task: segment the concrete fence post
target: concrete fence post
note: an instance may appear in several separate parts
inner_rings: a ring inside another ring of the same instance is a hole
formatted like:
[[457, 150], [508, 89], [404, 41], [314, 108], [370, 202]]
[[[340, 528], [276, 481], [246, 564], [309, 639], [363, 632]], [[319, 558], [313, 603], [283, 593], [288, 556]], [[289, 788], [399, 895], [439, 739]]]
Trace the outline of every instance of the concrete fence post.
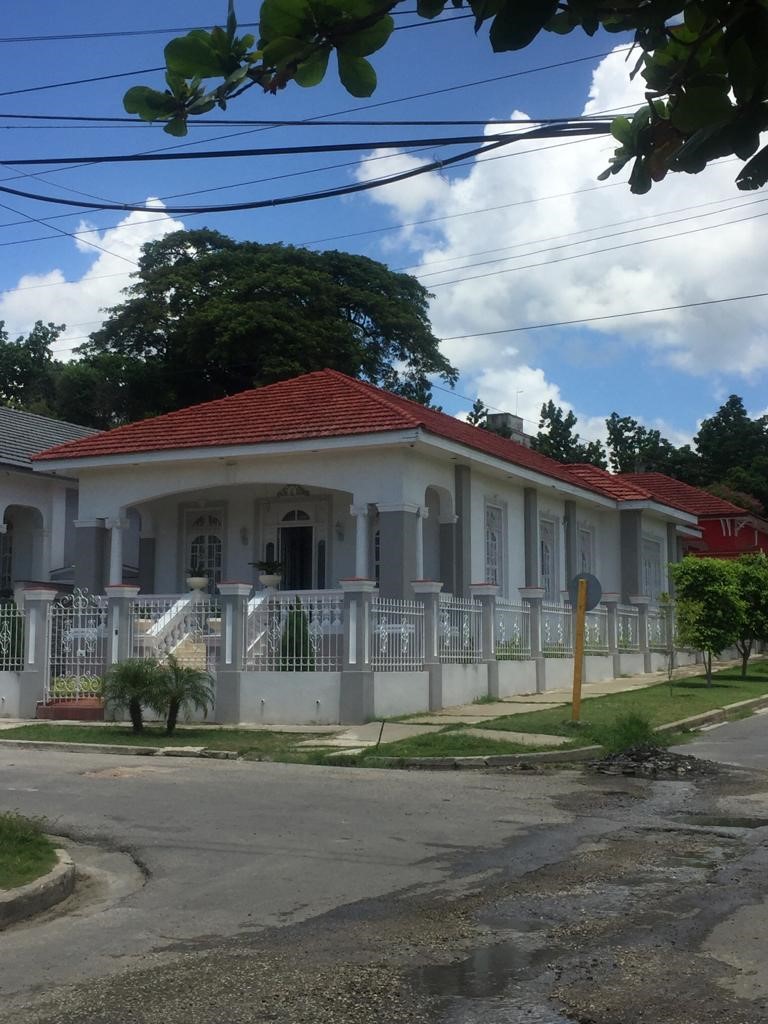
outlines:
[[546, 688], [546, 660], [543, 655], [542, 646], [542, 606], [545, 590], [540, 587], [520, 587], [519, 591], [522, 602], [528, 606], [529, 614], [531, 657], [535, 664], [536, 692], [544, 692]]
[[481, 661], [486, 665], [487, 675], [487, 695], [498, 699], [499, 691], [499, 679], [498, 662], [496, 658], [495, 630], [496, 618], [496, 600], [499, 590], [498, 585], [488, 583], [470, 584], [470, 596], [481, 605]]
[[638, 608], [638, 615], [639, 650], [643, 657], [643, 671], [648, 674], [651, 670], [651, 657], [649, 645], [648, 630], [648, 607], [650, 600], [648, 596], [642, 595], [629, 595], [630, 604]]
[[607, 611], [607, 630], [608, 652], [612, 659], [612, 669], [613, 677], [617, 678], [621, 672], [618, 642], [618, 606], [620, 595], [616, 593], [603, 593], [601, 602]]
[[139, 594], [139, 587], [128, 585], [110, 585], [105, 588], [108, 603], [107, 616], [108, 628], [107, 632], [108, 640], [105, 659], [107, 668], [132, 658], [132, 631], [133, 599]]
[[361, 724], [374, 718], [374, 677], [370, 654], [371, 605], [376, 580], [353, 578], [338, 581], [344, 593], [343, 606], [343, 648], [340, 693], [339, 720], [341, 724]]
[[241, 721], [241, 676], [245, 668], [248, 601], [252, 588], [251, 583], [239, 582], [223, 582], [218, 585], [222, 607], [222, 637], [216, 674], [215, 719], [219, 723], [236, 724]]
[[38, 702], [44, 699], [45, 685], [48, 672], [49, 646], [48, 640], [49, 632], [50, 606], [57, 596], [57, 590], [53, 588], [25, 588], [23, 603], [25, 614], [24, 666], [20, 676], [19, 699], [19, 717], [24, 718], [34, 718]]
[[410, 582], [413, 590], [422, 603], [424, 610], [424, 666], [429, 675], [429, 711], [440, 711], [443, 706], [442, 665], [439, 659], [438, 636], [440, 594], [443, 586], [443, 582], [427, 580], [415, 580]]

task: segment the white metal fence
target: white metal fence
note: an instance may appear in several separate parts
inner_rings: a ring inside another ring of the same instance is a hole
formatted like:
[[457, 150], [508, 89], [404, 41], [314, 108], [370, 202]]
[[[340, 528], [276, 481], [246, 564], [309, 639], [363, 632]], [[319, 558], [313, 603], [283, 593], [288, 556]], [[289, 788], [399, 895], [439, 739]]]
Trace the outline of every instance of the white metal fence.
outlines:
[[639, 620], [639, 613], [637, 607], [619, 605], [617, 609], [617, 644], [619, 651], [638, 651], [640, 647]]
[[0, 671], [22, 671], [24, 663], [23, 647], [24, 637], [24, 614], [13, 601], [0, 604]]
[[481, 606], [473, 600], [441, 595], [438, 618], [438, 653], [440, 662], [470, 663], [479, 661], [482, 657]]
[[161, 662], [172, 654], [182, 666], [204, 671], [215, 671], [221, 642], [221, 613], [219, 600], [204, 593], [195, 592], [180, 596], [149, 595], [136, 598], [131, 605], [131, 657], [150, 658]]
[[248, 603], [245, 630], [245, 668], [251, 671], [284, 671], [288, 672], [337, 671], [341, 670], [343, 635], [343, 595], [341, 591], [291, 593], [281, 592], [258, 595]]
[[371, 606], [371, 661], [373, 668], [382, 671], [422, 670], [424, 662], [424, 606], [420, 601], [383, 598], [374, 596]]
[[608, 655], [609, 649], [608, 610], [602, 607], [597, 607], [586, 613], [585, 626], [585, 654]]
[[500, 597], [496, 600], [496, 612], [494, 628], [495, 648], [495, 657], [499, 660], [521, 660], [531, 658], [530, 619], [529, 606], [516, 603]]
[[559, 605], [546, 603], [542, 603], [541, 620], [542, 652], [545, 657], [557, 657], [568, 658], [573, 656], [573, 616], [570, 604]]
[[44, 697], [45, 702], [78, 699], [84, 697], [101, 697], [103, 690], [103, 676], [105, 668], [107, 648], [107, 606], [105, 598], [76, 589], [73, 593], [51, 604], [48, 620], [47, 649]]
[[651, 651], [666, 652], [669, 646], [669, 617], [666, 608], [649, 607], [647, 614], [648, 647]]

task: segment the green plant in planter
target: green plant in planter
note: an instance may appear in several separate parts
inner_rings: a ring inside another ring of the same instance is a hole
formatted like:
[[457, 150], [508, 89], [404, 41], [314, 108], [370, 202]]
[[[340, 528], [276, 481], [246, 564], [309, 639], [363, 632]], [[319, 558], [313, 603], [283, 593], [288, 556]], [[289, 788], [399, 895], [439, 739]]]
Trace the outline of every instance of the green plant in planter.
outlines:
[[262, 560], [250, 564], [255, 566], [261, 574], [268, 575], [278, 575], [282, 574], [284, 568], [283, 563], [277, 560]]
[[280, 671], [314, 671], [315, 667], [314, 652], [310, 641], [308, 617], [297, 596], [294, 604], [289, 610], [283, 625], [281, 641]]

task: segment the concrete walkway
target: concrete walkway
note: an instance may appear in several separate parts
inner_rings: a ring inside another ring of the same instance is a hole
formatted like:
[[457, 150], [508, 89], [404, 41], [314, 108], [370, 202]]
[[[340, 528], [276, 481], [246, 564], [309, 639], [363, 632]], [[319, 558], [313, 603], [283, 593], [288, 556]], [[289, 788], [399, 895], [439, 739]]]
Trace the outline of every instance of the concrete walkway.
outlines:
[[[356, 752], [380, 743], [388, 743], [436, 732], [448, 725], [462, 724], [469, 727], [461, 733], [485, 738], [535, 746], [558, 746], [568, 741], [567, 737], [488, 729], [476, 730], [471, 727], [515, 714], [522, 714], [570, 704], [572, 695], [571, 687], [538, 693], [513, 696], [490, 703], [474, 703], [445, 708], [438, 712], [415, 715], [397, 722], [384, 722], [378, 721], [348, 728], [332, 736], [304, 741], [297, 746], [316, 749], [342, 749]], [[667, 680], [667, 671], [663, 671], [583, 684], [582, 700], [651, 687]], [[703, 675], [703, 666], [692, 665], [674, 669], [673, 678]], [[716, 662], [719, 670], [739, 663], [734, 661]]]

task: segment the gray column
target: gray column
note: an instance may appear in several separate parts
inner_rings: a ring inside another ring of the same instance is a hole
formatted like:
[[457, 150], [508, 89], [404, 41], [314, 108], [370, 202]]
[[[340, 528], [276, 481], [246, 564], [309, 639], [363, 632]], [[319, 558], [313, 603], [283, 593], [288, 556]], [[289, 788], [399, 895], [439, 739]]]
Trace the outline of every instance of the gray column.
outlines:
[[102, 594], [105, 585], [107, 532], [102, 519], [75, 520], [75, 545], [74, 582], [76, 587], [94, 594]]
[[536, 688], [537, 692], [544, 692], [546, 688], [546, 660], [543, 655], [542, 648], [542, 605], [544, 594], [544, 589], [540, 587], [526, 587], [518, 588], [522, 602], [528, 606], [529, 610], [530, 643], [531, 649], [531, 659], [535, 662]]
[[667, 539], [667, 560], [668, 564], [667, 573], [667, 592], [670, 598], [674, 598], [675, 591], [674, 582], [670, 568], [671, 564], [678, 563], [681, 559], [681, 544], [677, 534], [677, 527], [673, 524], [668, 522], [666, 531]]
[[623, 603], [629, 603], [630, 597], [641, 593], [642, 568], [642, 512], [633, 510], [619, 511], [620, 524], [621, 599]]
[[471, 536], [472, 528], [471, 505], [471, 471], [469, 467], [457, 465], [454, 470], [455, 482], [455, 508], [458, 519], [456, 533], [454, 595], [462, 597], [468, 596], [471, 579]]
[[440, 578], [447, 593], [455, 594], [456, 582], [456, 548], [458, 531], [457, 527], [458, 516], [453, 514], [439, 516]]
[[[344, 595], [343, 618], [343, 650], [340, 692], [339, 720], [341, 724], [361, 724], [374, 718], [374, 676], [370, 656], [370, 610], [372, 595], [375, 588], [375, 580], [339, 580]], [[382, 546], [382, 578], [384, 566], [384, 550]]]
[[618, 678], [621, 672], [618, 642], [618, 612], [619, 594], [611, 593], [604, 593], [601, 602], [607, 611], [608, 651], [612, 658], [613, 666], [612, 670], [614, 678]]
[[416, 557], [417, 551], [416, 532], [420, 525], [418, 517], [419, 506], [415, 504], [403, 504], [393, 505], [379, 504], [380, 568], [379, 591], [382, 597], [403, 599], [411, 596], [410, 581], [416, 577]]
[[421, 599], [424, 609], [424, 631], [425, 669], [429, 674], [429, 711], [439, 711], [443, 707], [442, 684], [442, 665], [439, 659], [438, 642], [438, 631], [440, 594], [443, 584], [437, 581], [412, 581], [413, 592]]
[[499, 694], [499, 683], [498, 662], [496, 656], [495, 636], [496, 598], [500, 588], [493, 584], [477, 584], [470, 587], [471, 595], [481, 606], [481, 658], [487, 669], [487, 696], [498, 698]]
[[249, 583], [237, 582], [219, 583], [222, 606], [222, 638], [216, 674], [216, 689], [214, 717], [218, 723], [235, 724], [241, 722], [241, 675], [245, 668], [245, 656], [247, 611], [248, 599], [252, 588]]
[[108, 642], [106, 652], [106, 665], [111, 666], [125, 661], [132, 657], [132, 629], [133, 599], [138, 595], [139, 587], [129, 585], [111, 585], [106, 588], [108, 603], [107, 621], [108, 625]]
[[565, 501], [564, 506], [565, 576], [567, 585], [576, 576], [580, 569], [577, 563], [578, 550], [577, 511], [576, 503], [572, 501]]
[[630, 595], [630, 603], [638, 608], [638, 613], [639, 649], [644, 661], [644, 672], [651, 672], [651, 657], [648, 639], [648, 613], [649, 597], [641, 595]]
[[532, 488], [524, 488], [524, 560], [525, 582], [526, 588], [540, 588], [540, 562], [538, 512], [538, 498], [537, 491]]
[[155, 563], [156, 541], [154, 537], [141, 537], [139, 541], [138, 583], [141, 592], [147, 594], [155, 593]]
[[56, 596], [57, 590], [46, 588], [31, 588], [24, 591], [25, 630], [24, 643], [24, 667], [20, 675], [19, 714], [21, 718], [34, 718], [38, 701], [43, 701], [49, 651], [48, 646], [48, 621], [51, 604]]

